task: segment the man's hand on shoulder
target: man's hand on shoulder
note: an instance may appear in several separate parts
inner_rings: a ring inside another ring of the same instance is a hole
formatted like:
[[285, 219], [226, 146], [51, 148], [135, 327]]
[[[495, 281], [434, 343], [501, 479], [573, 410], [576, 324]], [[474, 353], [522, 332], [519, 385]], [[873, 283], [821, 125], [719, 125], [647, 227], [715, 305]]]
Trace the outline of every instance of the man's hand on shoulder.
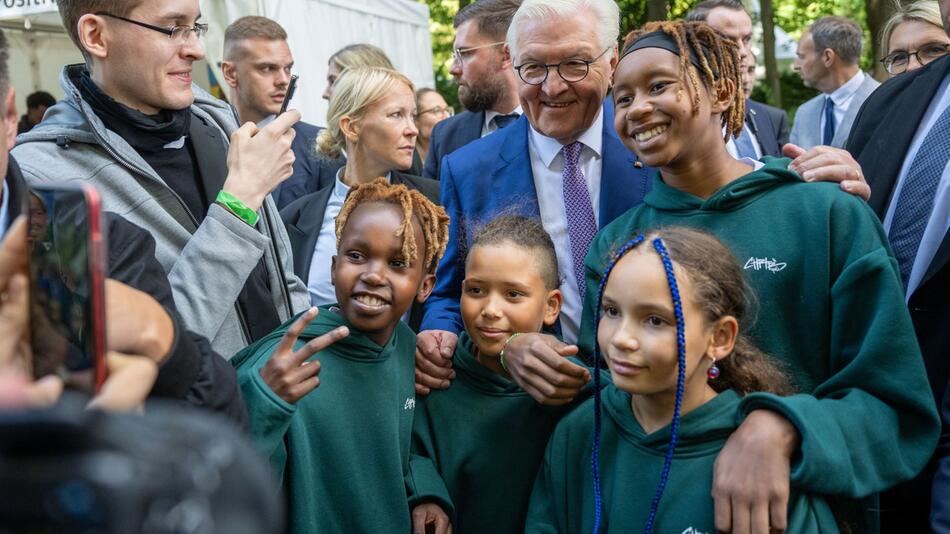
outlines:
[[417, 395], [428, 395], [432, 389], [448, 389], [451, 380], [455, 378], [455, 373], [452, 368], [452, 359], [458, 340], [458, 336], [451, 332], [440, 330], [424, 330], [417, 335], [415, 386]]
[[801, 175], [806, 182], [823, 181], [838, 182], [842, 190], [865, 200], [870, 200], [871, 190], [865, 179], [861, 167], [847, 150], [822, 145], [814, 147], [808, 151], [798, 146], [790, 143], [785, 145], [782, 149], [784, 155], [794, 159], [789, 165], [789, 169]]
[[570, 403], [591, 379], [589, 370], [568, 360], [567, 357], [578, 354], [578, 347], [574, 345], [567, 345], [551, 335], [536, 333], [527, 333], [510, 339], [504, 350], [505, 366], [513, 380], [539, 403], [544, 405], [557, 406]]

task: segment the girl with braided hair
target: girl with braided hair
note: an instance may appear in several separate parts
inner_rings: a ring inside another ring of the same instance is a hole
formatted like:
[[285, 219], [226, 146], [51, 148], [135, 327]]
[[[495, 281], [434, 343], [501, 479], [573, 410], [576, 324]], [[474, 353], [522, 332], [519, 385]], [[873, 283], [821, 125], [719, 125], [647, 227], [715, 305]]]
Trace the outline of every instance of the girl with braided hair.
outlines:
[[[405, 481], [410, 475], [410, 439], [414, 410], [415, 334], [401, 319], [414, 301], [423, 302], [432, 290], [435, 270], [447, 244], [448, 216], [418, 191], [380, 179], [351, 189], [336, 221], [337, 250], [330, 269], [338, 303], [306, 312], [235, 356], [238, 379], [248, 409], [252, 438], [271, 462], [289, 497], [290, 532], [409, 532], [411, 528]], [[323, 334], [347, 330], [347, 337], [316, 353], [305, 350]], [[281, 338], [288, 329], [299, 333], [299, 342], [290, 348]]]
[[701, 22], [654, 22], [628, 36], [614, 74], [615, 127], [622, 141], [641, 161], [659, 170], [643, 203], [617, 218], [595, 237], [585, 263], [587, 291], [578, 346], [583, 354], [593, 354], [598, 282], [610, 264], [611, 253], [633, 234], [672, 224], [704, 228], [727, 244], [762, 304], [757, 323], [747, 331], [754, 343], [783, 363], [800, 394], [782, 397], [764, 393], [750, 393], [740, 400], [742, 423], [718, 454], [713, 486], [717, 531], [763, 531], [786, 528], [789, 487], [835, 496], [834, 512], [857, 533], [877, 531], [876, 494], [914, 476], [928, 461], [939, 434], [939, 421], [906, 305], [897, 266], [879, 221], [864, 202], [829, 183], [806, 183], [788, 168], [788, 158], [734, 159], [726, 152], [725, 139], [739, 131], [744, 100], [736, 45]]
[[[635, 237], [616, 250], [601, 280], [594, 287], [598, 294], [593, 397], [563, 419], [553, 433], [532, 495], [527, 532], [564, 533], [608, 532], [715, 533], [713, 502], [710, 498], [714, 461], [729, 435], [735, 430], [741, 397], [754, 391], [786, 396], [792, 388], [776, 362], [753, 346], [745, 336], [751, 299], [741, 270], [723, 244], [707, 233], [682, 227], [670, 227]], [[837, 533], [834, 515], [823, 498], [793, 491], [788, 509], [788, 533]], [[602, 357], [610, 371], [612, 381], [601, 391], [599, 367]]]

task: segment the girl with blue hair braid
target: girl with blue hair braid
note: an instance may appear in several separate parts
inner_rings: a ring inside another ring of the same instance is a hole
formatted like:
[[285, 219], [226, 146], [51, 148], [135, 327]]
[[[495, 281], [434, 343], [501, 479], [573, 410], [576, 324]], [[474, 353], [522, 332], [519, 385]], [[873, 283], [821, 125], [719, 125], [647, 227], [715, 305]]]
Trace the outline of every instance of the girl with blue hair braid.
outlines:
[[[613, 382], [584, 404], [560, 422], [551, 439], [533, 492], [527, 532], [617, 532], [698, 533], [715, 532], [713, 501], [710, 497], [714, 460], [730, 434], [735, 430], [740, 399], [749, 392], [762, 391], [785, 396], [792, 388], [776, 362], [754, 347], [745, 337], [751, 299], [740, 269], [727, 249], [713, 237], [698, 230], [672, 227], [629, 240], [614, 254], [598, 286], [594, 381], [599, 382], [600, 359], [606, 361]], [[838, 531], [831, 510], [821, 497], [792, 492], [789, 509], [789, 533], [832, 533]]]

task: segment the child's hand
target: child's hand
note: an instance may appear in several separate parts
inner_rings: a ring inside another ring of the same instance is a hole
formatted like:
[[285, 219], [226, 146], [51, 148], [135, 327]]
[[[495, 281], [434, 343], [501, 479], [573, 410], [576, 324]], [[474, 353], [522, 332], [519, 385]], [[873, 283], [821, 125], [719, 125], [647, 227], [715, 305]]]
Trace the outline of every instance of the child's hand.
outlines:
[[339, 327], [328, 333], [313, 339], [294, 352], [293, 348], [302, 332], [318, 314], [318, 308], [312, 308], [306, 312], [288, 329], [271, 358], [260, 371], [260, 375], [271, 390], [288, 403], [293, 404], [316, 388], [319, 384], [320, 363], [316, 361], [305, 361], [310, 357], [349, 335], [347, 327]]
[[417, 505], [412, 511], [413, 534], [425, 534], [429, 533], [438, 534], [451, 534], [452, 530], [451, 524], [447, 515], [439, 505], [431, 502]]

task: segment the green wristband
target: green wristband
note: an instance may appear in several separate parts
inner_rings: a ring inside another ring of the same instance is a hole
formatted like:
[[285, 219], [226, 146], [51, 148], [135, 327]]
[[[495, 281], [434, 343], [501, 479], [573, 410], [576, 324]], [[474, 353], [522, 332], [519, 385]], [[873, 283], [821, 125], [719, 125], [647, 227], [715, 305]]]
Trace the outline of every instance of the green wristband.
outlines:
[[255, 226], [258, 222], [259, 216], [255, 211], [246, 206], [243, 202], [233, 195], [223, 190], [218, 193], [215, 201], [220, 204], [246, 223], [251, 226]]

